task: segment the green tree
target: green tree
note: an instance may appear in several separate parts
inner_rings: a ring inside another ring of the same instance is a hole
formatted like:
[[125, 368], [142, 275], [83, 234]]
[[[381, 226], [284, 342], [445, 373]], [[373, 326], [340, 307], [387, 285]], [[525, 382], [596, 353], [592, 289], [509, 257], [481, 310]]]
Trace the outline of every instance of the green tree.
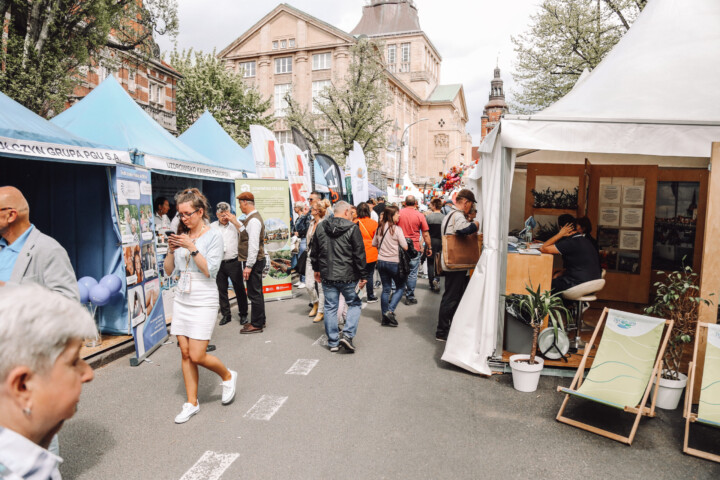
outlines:
[[527, 31], [512, 38], [516, 55], [514, 78], [521, 90], [514, 92], [513, 111], [527, 113], [543, 109], [556, 101], [569, 92], [584, 69], [593, 70], [629, 28], [648, 0], [543, 0], [539, 12], [531, 17], [531, 25]]
[[[356, 140], [361, 145], [370, 165], [376, 162], [379, 152], [387, 146], [387, 132], [392, 121], [385, 116], [385, 109], [389, 102], [390, 97], [382, 54], [383, 50], [382, 45], [372, 40], [361, 39], [350, 49], [351, 60], [347, 73], [341, 78], [333, 79], [330, 86], [323, 89], [314, 100], [312, 107], [305, 107], [292, 98], [291, 91], [286, 97], [288, 104], [286, 120], [290, 126], [298, 128], [317, 151], [331, 156], [343, 165]], [[326, 129], [330, 132], [326, 141], [321, 134], [322, 129]]]
[[81, 79], [76, 74], [78, 67], [100, 63], [107, 48], [111, 48], [138, 56], [158, 55], [152, 34], [175, 36], [178, 26], [176, 0], [0, 0], [0, 21], [7, 34], [0, 42], [0, 91], [41, 115], [48, 116], [63, 110], [68, 97]]
[[264, 113], [270, 108], [270, 99], [264, 99], [256, 89], [248, 86], [244, 83], [242, 76], [229, 71], [221, 60], [216, 57], [215, 52], [207, 55], [200, 51], [173, 51], [170, 56], [170, 64], [184, 76], [178, 83], [177, 96], [177, 129], [182, 132], [194, 123], [207, 109], [235, 141], [245, 147], [250, 141], [249, 126], [253, 124], [270, 127], [275, 120]]

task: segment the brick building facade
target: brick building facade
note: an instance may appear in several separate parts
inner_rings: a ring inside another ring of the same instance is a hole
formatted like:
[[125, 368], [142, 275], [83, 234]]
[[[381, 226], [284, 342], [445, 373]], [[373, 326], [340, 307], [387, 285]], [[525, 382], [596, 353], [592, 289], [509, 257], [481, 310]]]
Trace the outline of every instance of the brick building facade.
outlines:
[[483, 115], [481, 121], [481, 136], [483, 140], [499, 123], [501, 118], [508, 110], [505, 98], [503, 84], [500, 74], [500, 70], [497, 66], [494, 71], [494, 77], [491, 82], [491, 86], [488, 103], [485, 105]]

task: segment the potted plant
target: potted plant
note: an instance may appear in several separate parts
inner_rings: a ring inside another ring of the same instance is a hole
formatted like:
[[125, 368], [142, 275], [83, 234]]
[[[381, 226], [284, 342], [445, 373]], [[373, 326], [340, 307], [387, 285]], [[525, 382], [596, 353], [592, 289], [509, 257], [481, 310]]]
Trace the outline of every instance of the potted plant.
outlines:
[[666, 278], [654, 284], [657, 289], [655, 297], [655, 303], [645, 309], [645, 313], [661, 318], [672, 319], [674, 324], [664, 356], [657, 397], [656, 406], [660, 408], [673, 410], [677, 407], [687, 382], [687, 376], [680, 371], [680, 366], [684, 348], [686, 344], [692, 344], [696, 329], [700, 304], [710, 305], [711, 301], [699, 296], [700, 291], [697, 284], [698, 276], [691, 267], [684, 265], [685, 257], [683, 257], [683, 270], [670, 272], [657, 271]]
[[520, 299], [518, 307], [521, 314], [533, 329], [533, 336], [531, 349], [529, 354], [517, 354], [510, 357], [510, 364], [512, 371], [514, 388], [519, 391], [526, 392], [532, 392], [536, 390], [540, 375], [544, 362], [542, 358], [536, 357], [538, 342], [538, 334], [545, 318], [549, 319], [556, 336], [559, 328], [564, 330], [564, 325], [561, 314], [570, 315], [562, 300], [560, 293], [552, 294], [549, 289], [542, 292], [539, 285], [536, 290], [526, 285], [527, 294]]

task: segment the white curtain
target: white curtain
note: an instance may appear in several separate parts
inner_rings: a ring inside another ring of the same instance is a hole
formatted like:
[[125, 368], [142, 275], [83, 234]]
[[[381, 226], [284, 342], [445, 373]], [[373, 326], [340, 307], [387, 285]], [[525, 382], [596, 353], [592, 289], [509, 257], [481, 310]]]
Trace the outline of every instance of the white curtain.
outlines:
[[515, 153], [508, 149], [503, 149], [499, 126], [491, 132], [480, 146], [481, 158], [477, 169], [471, 177], [480, 177], [478, 181], [482, 183], [481, 191], [483, 219], [482, 226], [484, 237], [483, 251], [480, 259], [454, 317], [442, 360], [475, 373], [486, 375], [492, 374], [487, 360], [496, 350], [498, 327], [504, 290], [505, 280], [505, 257], [507, 253], [507, 239], [510, 193], [515, 161]]

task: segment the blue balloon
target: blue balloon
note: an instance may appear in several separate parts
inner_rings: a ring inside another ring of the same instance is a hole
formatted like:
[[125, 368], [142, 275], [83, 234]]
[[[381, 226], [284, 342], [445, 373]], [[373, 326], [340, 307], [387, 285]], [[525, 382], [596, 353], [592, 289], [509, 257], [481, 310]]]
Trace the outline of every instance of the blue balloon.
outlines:
[[110, 292], [112, 294], [119, 292], [122, 287], [122, 281], [117, 275], [113, 274], [108, 274], [100, 280], [99, 284], [107, 288]]
[[84, 276], [86, 277], [83, 277], [78, 280], [78, 284], [81, 284], [85, 286], [88, 290], [89, 291], [91, 290], [93, 286], [97, 285], [98, 283], [95, 279], [89, 276]]
[[90, 299], [94, 305], [99, 307], [105, 305], [109, 302], [111, 294], [109, 290], [104, 286], [99, 284], [92, 287], [89, 291], [89, 295]]
[[87, 287], [83, 284], [82, 283], [78, 283], [78, 287], [80, 295], [80, 300], [82, 304], [88, 303], [89, 299], [89, 291]]

